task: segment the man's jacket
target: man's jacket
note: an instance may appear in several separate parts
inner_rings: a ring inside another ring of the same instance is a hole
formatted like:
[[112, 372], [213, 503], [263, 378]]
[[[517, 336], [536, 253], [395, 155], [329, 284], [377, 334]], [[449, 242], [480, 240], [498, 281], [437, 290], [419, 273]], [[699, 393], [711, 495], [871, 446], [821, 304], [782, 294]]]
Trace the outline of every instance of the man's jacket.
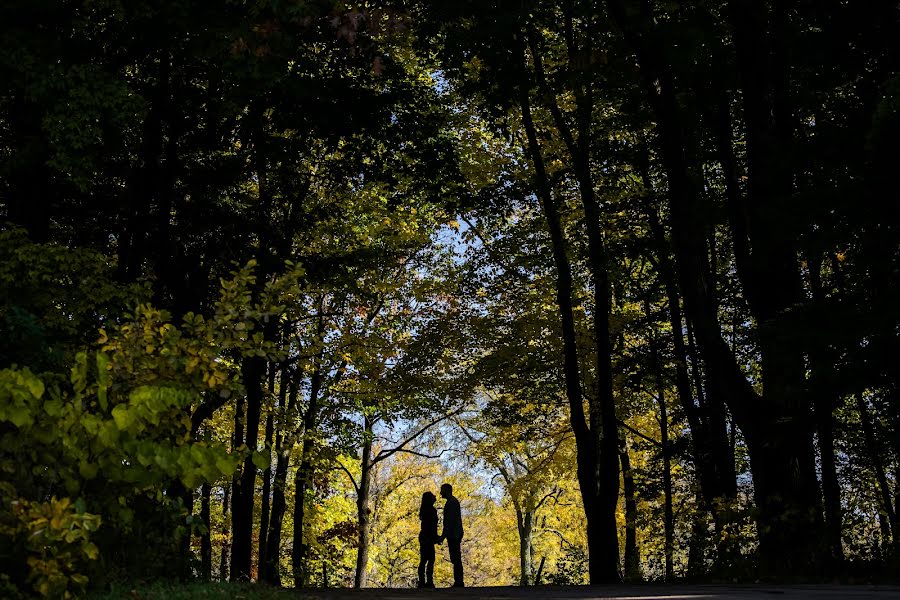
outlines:
[[462, 524], [460, 504], [458, 500], [454, 497], [450, 497], [446, 501], [443, 511], [443, 536], [447, 539], [458, 540], [462, 539], [464, 533]]

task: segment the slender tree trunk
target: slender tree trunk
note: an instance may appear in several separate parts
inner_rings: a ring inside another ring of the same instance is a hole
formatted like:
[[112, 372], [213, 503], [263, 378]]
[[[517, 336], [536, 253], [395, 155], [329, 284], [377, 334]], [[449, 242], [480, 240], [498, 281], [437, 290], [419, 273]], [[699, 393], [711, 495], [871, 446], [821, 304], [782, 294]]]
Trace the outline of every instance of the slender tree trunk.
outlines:
[[306, 492], [312, 472], [312, 457], [316, 424], [318, 418], [320, 390], [322, 382], [322, 374], [320, 370], [321, 356], [311, 375], [310, 382], [310, 396], [303, 420], [303, 427], [304, 431], [301, 462], [297, 469], [295, 477], [295, 494], [292, 557], [292, 567], [294, 583], [296, 588], [302, 588], [307, 581], [306, 558], [307, 545], [303, 541], [304, 537], [305, 501]]
[[[673, 509], [671, 467], [668, 414], [665, 397], [665, 385], [661, 360], [658, 349], [655, 335], [651, 331], [650, 338], [650, 358], [657, 390], [656, 398], [659, 410], [660, 444], [663, 462], [663, 470], [662, 474], [664, 497], [664, 546], [665, 568], [665, 580], [670, 583], [674, 577], [674, 514]], [[645, 301], [645, 312], [650, 315], [650, 302]]]
[[624, 559], [624, 571], [626, 583], [634, 583], [643, 581], [641, 570], [639, 550], [637, 543], [637, 521], [638, 517], [636, 488], [628, 450], [627, 437], [623, 436], [620, 449], [620, 456], [623, 478], [623, 492], [625, 504], [625, 536]]
[[707, 574], [707, 561], [706, 556], [709, 543], [707, 513], [703, 508], [705, 501], [699, 491], [696, 498], [697, 508], [694, 512], [691, 527], [691, 536], [688, 551], [687, 576], [689, 580], [696, 581], [704, 579]]
[[[839, 398], [829, 380], [829, 374], [835, 363], [823, 347], [809, 350], [810, 365], [812, 374], [811, 388], [821, 471], [826, 541], [830, 551], [829, 558], [830, 566], [838, 569], [842, 567], [844, 558], [841, 538], [842, 526], [840, 487], [838, 480], [834, 447], [833, 412]], [[815, 302], [825, 302], [825, 296], [820, 276], [821, 258], [810, 255], [807, 259], [810, 288]]]
[[519, 583], [520, 586], [532, 586], [533, 554], [532, 546], [533, 539], [534, 511], [521, 508], [518, 505], [515, 509], [517, 522], [517, 530], [519, 537], [520, 576]]
[[665, 577], [667, 582], [671, 582], [674, 578], [674, 565], [673, 561], [674, 551], [674, 525], [673, 498], [671, 468], [671, 452], [668, 433], [668, 417], [664, 398], [660, 389], [659, 405], [660, 409], [660, 423], [663, 464], [664, 510], [664, 543], [665, 565]]
[[223, 543], [220, 557], [219, 570], [219, 581], [227, 581], [229, 577], [230, 551], [231, 543], [229, 512], [232, 485], [227, 484], [223, 486]]
[[[268, 549], [267, 542], [267, 537], [269, 528], [270, 506], [271, 486], [272, 472], [271, 465], [266, 467], [263, 472], [262, 480], [261, 511], [260, 515], [258, 553], [258, 566], [259, 578], [262, 578], [262, 573], [267, 560], [266, 554]], [[264, 448], [269, 461], [271, 461], [272, 453], [272, 444], [274, 432], [273, 414], [270, 411], [266, 419]]]
[[858, 392], [855, 396], [869, 459], [876, 479], [877, 491], [881, 501], [881, 510], [887, 517], [887, 526], [884, 530], [891, 534], [891, 539], [895, 539], [897, 532], [891, 530], [897, 519], [891, 496], [891, 489], [888, 483], [885, 466], [878, 448], [871, 418], [867, 404], [862, 394]]
[[[293, 443], [285, 440], [284, 432], [279, 430], [276, 442], [276, 464], [273, 482], [272, 504], [267, 537], [266, 560], [261, 570], [261, 576], [264, 581], [274, 585], [281, 586], [280, 568], [280, 554], [283, 520], [286, 510], [286, 501], [285, 494], [287, 475], [289, 469], [290, 453]], [[297, 393], [297, 385], [291, 381], [287, 381], [286, 367], [282, 372], [282, 387], [288, 387], [286, 416], [293, 416], [296, 407]], [[283, 398], [279, 404], [284, 404]], [[289, 418], [285, 421], [290, 422]]]
[[359, 485], [357, 489], [358, 541], [356, 567], [354, 582], [354, 588], [359, 589], [367, 587], [368, 563], [370, 545], [371, 523], [371, 510], [369, 506], [372, 475], [372, 451], [374, 420], [366, 414], [364, 420], [362, 450], [360, 463], [361, 469]]
[[534, 580], [534, 585], [538, 586], [542, 584], [542, 577], [546, 559], [546, 555], [542, 556], [537, 569]]
[[[602, 536], [598, 529], [595, 516], [597, 476], [596, 443], [586, 421], [583, 402], [574, 317], [573, 288], [571, 267], [566, 251], [566, 244], [559, 213], [550, 185], [532, 117], [528, 90], [523, 88], [520, 98], [523, 121], [527, 139], [527, 150], [534, 170], [533, 181], [536, 193], [547, 221], [556, 273], [556, 301], [560, 317], [563, 346], [563, 368], [570, 421], [576, 442], [577, 475], [587, 523], [587, 540], [590, 561], [600, 563]], [[600, 579], [595, 581], [593, 571], [591, 577], [592, 583], [599, 583]]]
[[201, 534], [200, 545], [200, 553], [201, 559], [200, 578], [206, 580], [210, 580], [212, 573], [212, 557], [211, 534], [210, 511], [210, 502], [211, 486], [208, 482], [201, 486], [201, 500], [200, 519], [205, 531]]
[[259, 424], [263, 394], [262, 379], [265, 373], [265, 360], [257, 357], [244, 358], [242, 366], [242, 377], [247, 392], [246, 396], [247, 408], [245, 442], [249, 453], [244, 462], [233, 504], [232, 515], [233, 542], [231, 560], [231, 579], [237, 581], [250, 581], [252, 573], [252, 537], [255, 489], [258, 470], [252, 460], [252, 453], [256, 451], [258, 446]]
[[[591, 169], [591, 128], [593, 108], [592, 81], [573, 74], [572, 89], [575, 99], [575, 137], [555, 100], [549, 100], [546, 105], [569, 152], [585, 215], [588, 244], [588, 265], [593, 285], [593, 321], [597, 386], [595, 396], [588, 399], [593, 472], [589, 492], [592, 496], [587, 525], [590, 582], [595, 584], [621, 581], [618, 570], [619, 556], [616, 516], [619, 477], [618, 434], [612, 371], [612, 350], [609, 321], [611, 309], [611, 293], [608, 270], [609, 260], [602, 234], [601, 211], [596, 197]], [[567, 58], [572, 74], [582, 73], [577, 65], [593, 56], [592, 33], [588, 24], [582, 45], [576, 41], [573, 6], [568, 2], [564, 6], [567, 34]], [[535, 32], [531, 31], [527, 38], [537, 80], [544, 97], [552, 98], [543, 69], [542, 57]], [[529, 137], [529, 146], [534, 146], [540, 154], [535, 136], [534, 144]]]

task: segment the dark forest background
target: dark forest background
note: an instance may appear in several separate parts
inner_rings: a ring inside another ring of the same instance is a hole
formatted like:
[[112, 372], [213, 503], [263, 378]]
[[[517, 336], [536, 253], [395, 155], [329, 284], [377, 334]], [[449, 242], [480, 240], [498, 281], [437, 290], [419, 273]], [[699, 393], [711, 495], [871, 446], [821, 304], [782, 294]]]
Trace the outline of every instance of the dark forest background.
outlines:
[[[604, 583], [625, 580], [895, 580], [900, 559], [900, 253], [896, 149], [900, 126], [900, 10], [896, 3], [834, 0], [643, 0], [444, 2], [5, 0], [0, 7], [0, 484], [0, 593], [52, 596], [143, 578], [258, 580], [281, 585], [408, 585], [414, 576], [410, 531], [391, 528], [413, 515], [420, 488], [453, 479], [470, 499], [467, 517], [491, 554], [479, 555], [480, 583]], [[488, 523], [504, 523], [509, 537], [492, 539]]]

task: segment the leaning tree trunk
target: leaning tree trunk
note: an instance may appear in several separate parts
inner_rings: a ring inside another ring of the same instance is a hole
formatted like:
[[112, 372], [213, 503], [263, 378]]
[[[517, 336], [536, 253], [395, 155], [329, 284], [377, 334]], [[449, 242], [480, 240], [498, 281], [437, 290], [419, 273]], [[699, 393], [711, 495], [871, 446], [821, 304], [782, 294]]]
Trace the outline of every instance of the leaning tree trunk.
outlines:
[[576, 444], [576, 469], [587, 525], [586, 530], [590, 563], [599, 562], [602, 551], [602, 537], [596, 522], [596, 491], [598, 466], [595, 440], [586, 420], [583, 401], [574, 316], [573, 285], [571, 266], [566, 251], [566, 244], [559, 213], [550, 185], [532, 117], [528, 90], [523, 88], [520, 99], [520, 103], [527, 142], [526, 148], [534, 170], [533, 184], [547, 222], [556, 274], [555, 286], [557, 307], [560, 315], [561, 335], [563, 342], [563, 367], [566, 397], [569, 408], [569, 417]]

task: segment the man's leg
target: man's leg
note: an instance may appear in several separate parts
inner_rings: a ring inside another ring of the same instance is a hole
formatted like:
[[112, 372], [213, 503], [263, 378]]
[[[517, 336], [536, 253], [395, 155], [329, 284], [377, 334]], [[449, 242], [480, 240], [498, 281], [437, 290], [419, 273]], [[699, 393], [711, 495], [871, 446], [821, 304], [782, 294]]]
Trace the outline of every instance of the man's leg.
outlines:
[[461, 540], [453, 540], [447, 539], [451, 563], [453, 564], [454, 578], [454, 587], [464, 587], [463, 572], [463, 568], [461, 554]]

